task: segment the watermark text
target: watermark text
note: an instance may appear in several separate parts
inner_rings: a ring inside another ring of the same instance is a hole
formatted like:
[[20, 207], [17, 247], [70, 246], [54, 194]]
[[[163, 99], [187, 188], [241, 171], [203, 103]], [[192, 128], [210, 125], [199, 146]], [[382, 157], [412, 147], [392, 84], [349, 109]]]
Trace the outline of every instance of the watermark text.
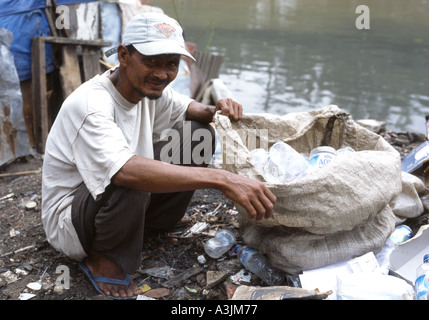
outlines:
[[364, 5], [359, 5], [358, 7], [357, 5], [355, 12], [356, 14], [360, 14], [357, 18], [355, 22], [355, 25], [358, 30], [369, 29], [370, 29], [370, 10], [368, 6]]

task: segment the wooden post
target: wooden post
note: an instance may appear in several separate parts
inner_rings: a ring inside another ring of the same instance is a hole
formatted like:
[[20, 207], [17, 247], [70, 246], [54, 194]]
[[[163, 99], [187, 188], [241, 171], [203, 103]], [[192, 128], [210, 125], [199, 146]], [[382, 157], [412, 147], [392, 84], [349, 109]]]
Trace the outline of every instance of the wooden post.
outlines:
[[60, 67], [60, 79], [62, 87], [63, 93], [63, 97], [66, 98], [82, 83], [80, 72], [78, 56], [76, 50], [76, 46], [72, 45], [61, 45], [62, 59], [62, 64]]
[[98, 50], [94, 50], [93, 48], [86, 46], [82, 46], [83, 69], [83, 73], [84, 78], [83, 81], [86, 81], [90, 79], [96, 75], [100, 73], [101, 70], [99, 60], [100, 60], [100, 56], [99, 55]]
[[40, 36], [32, 39], [31, 47], [32, 53], [32, 85], [33, 105], [34, 129], [35, 145], [37, 152], [42, 153], [44, 152], [46, 139], [48, 134], [48, 109], [46, 91], [47, 91], [46, 76], [45, 53], [45, 41]]

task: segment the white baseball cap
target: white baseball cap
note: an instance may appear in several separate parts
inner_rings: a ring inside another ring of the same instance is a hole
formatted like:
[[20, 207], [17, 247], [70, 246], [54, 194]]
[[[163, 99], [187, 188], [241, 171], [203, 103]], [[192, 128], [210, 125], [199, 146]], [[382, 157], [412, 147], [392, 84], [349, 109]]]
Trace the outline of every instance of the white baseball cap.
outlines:
[[[154, 12], [147, 12], [138, 14], [131, 18], [124, 29], [122, 43], [124, 46], [133, 45], [141, 54], [149, 56], [163, 54], [178, 54], [186, 56], [195, 61], [195, 59], [185, 48], [185, 42], [183, 36], [183, 30], [177, 21], [162, 13]], [[105, 55], [108, 56], [117, 53], [117, 47], [106, 51]]]

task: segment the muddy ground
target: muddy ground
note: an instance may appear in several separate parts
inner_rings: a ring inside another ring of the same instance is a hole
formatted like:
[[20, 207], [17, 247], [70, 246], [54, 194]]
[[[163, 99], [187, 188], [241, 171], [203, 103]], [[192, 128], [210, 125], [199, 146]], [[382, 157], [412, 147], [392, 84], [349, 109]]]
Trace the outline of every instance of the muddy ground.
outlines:
[[[14, 300], [31, 298], [31, 300], [106, 300], [107, 298], [98, 293], [80, 269], [78, 263], [60, 254], [47, 243], [40, 219], [41, 184], [41, 170], [43, 158], [39, 155], [33, 155], [18, 159], [0, 169], [0, 300]], [[211, 259], [204, 252], [203, 243], [211, 237], [211, 233], [220, 228], [228, 228], [236, 233], [238, 242], [241, 241], [234, 204], [216, 190], [199, 190], [195, 194], [187, 212], [188, 222], [169, 233], [146, 236], [141, 268], [133, 275], [135, 282], [145, 290], [145, 297], [161, 300], [227, 300], [235, 286], [225, 276], [235, 274], [241, 270], [236, 257], [226, 254], [222, 259]], [[403, 156], [425, 140], [424, 136], [412, 133], [381, 132], [381, 133]], [[194, 225], [205, 221], [209, 227], [201, 234], [185, 237], [185, 232]], [[429, 223], [426, 213], [418, 219], [407, 223], [416, 231], [419, 225]], [[28, 288], [29, 284], [42, 280], [42, 288]], [[252, 285], [263, 285], [254, 275], [251, 279]], [[209, 275], [220, 275], [217, 281], [212, 282]], [[69, 282], [65, 279], [69, 275]], [[199, 259], [206, 258], [205, 262]]]

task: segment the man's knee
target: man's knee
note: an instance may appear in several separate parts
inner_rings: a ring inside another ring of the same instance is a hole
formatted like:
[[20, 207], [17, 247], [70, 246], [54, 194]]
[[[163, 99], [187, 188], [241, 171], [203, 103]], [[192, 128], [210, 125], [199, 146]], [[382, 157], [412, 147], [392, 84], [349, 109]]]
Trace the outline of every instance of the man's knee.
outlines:
[[144, 213], [148, 206], [150, 199], [150, 194], [144, 191], [126, 188], [116, 188], [116, 190], [112, 193], [110, 197], [106, 202], [104, 206], [100, 211], [109, 212], [112, 214], [120, 215], [122, 217], [126, 217], [130, 221], [136, 221], [144, 219]]

